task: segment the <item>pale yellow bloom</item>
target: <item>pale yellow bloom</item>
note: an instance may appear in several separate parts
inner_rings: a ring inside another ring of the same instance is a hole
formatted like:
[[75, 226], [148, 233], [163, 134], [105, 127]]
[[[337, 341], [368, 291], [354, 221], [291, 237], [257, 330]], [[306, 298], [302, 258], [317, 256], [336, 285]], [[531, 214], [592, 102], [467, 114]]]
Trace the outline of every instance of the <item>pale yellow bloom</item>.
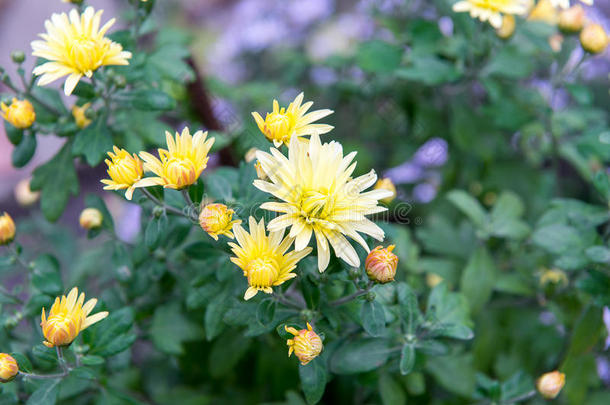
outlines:
[[143, 173], [143, 166], [142, 162], [136, 154], [130, 155], [126, 150], [113, 146], [113, 152], [107, 152], [111, 160], [106, 159], [105, 162], [108, 167], [107, 172], [111, 179], [100, 180], [106, 185], [103, 190], [117, 190], [126, 189], [125, 197], [131, 201], [135, 188], [151, 186], [156, 184], [156, 180], [142, 179]]
[[529, 14], [527, 18], [528, 21], [539, 21], [544, 22], [550, 25], [554, 25], [557, 24], [559, 13], [557, 8], [553, 4], [550, 0], [539, 0]]
[[247, 277], [249, 286], [244, 296], [245, 301], [251, 298], [261, 291], [270, 294], [273, 286], [277, 286], [297, 276], [292, 272], [296, 267], [297, 263], [311, 252], [312, 248], [305, 248], [298, 252], [294, 251], [286, 253], [295, 239], [288, 236], [284, 237], [284, 230], [266, 233], [264, 219], [257, 223], [254, 217], [249, 217], [249, 233], [245, 231], [241, 225], [237, 224], [232, 228], [238, 244], [228, 243], [236, 257], [232, 257], [231, 261], [241, 268], [245, 277]]
[[433, 288], [445, 280], [440, 275], [433, 273], [427, 273], [426, 276], [426, 283], [428, 287]]
[[356, 167], [354, 160], [356, 151], [344, 156], [341, 144], [334, 142], [321, 144], [318, 134], [313, 134], [309, 143], [301, 142], [295, 137], [291, 140], [288, 157], [284, 156], [279, 150], [272, 148], [271, 153], [259, 152], [257, 157], [270, 181], [255, 180], [254, 185], [261, 190], [270, 194], [283, 202], [265, 202], [261, 208], [284, 214], [272, 220], [267, 227], [271, 231], [279, 231], [291, 226], [290, 236], [295, 238], [295, 250], [300, 251], [306, 247], [314, 233], [317, 243], [318, 267], [321, 272], [327, 268], [330, 258], [330, 246], [332, 246], [336, 255], [352, 266], [359, 267], [360, 260], [356, 251], [345, 236], [350, 237], [369, 251], [368, 245], [359, 232], [369, 235], [380, 241], [384, 238], [384, 231], [365, 216], [385, 211], [387, 208], [378, 205], [378, 200], [392, 196], [392, 192], [384, 189], [380, 189], [362, 192], [376, 183], [377, 177], [374, 170], [354, 179], [350, 178]]
[[387, 204], [388, 204], [395, 199], [396, 195], [396, 188], [394, 184], [390, 178], [383, 178], [378, 180], [374, 187], [374, 189], [379, 190], [377, 189], [387, 190], [391, 192], [392, 194], [390, 197], [384, 198], [379, 201], [381, 201]]
[[607, 34], [602, 26], [598, 24], [589, 24], [583, 29], [580, 34], [580, 42], [583, 49], [588, 52], [592, 54], [597, 54], [601, 53], [605, 51], [609, 43], [609, 39]]
[[565, 374], [558, 371], [555, 371], [543, 374], [537, 381], [537, 388], [541, 395], [548, 399], [553, 399], [557, 397], [562, 389], [565, 383]]
[[103, 219], [103, 215], [98, 209], [94, 208], [85, 208], [81, 213], [79, 218], [79, 222], [81, 227], [87, 230], [98, 228], [102, 225]]
[[29, 206], [33, 204], [38, 200], [40, 196], [40, 192], [32, 191], [30, 187], [30, 179], [26, 178], [19, 181], [15, 188], [14, 192], [15, 198], [18, 203], [23, 206]]
[[224, 235], [232, 239], [235, 237], [231, 231], [234, 224], [241, 224], [242, 220], [233, 220], [232, 218], [235, 211], [222, 204], [215, 203], [206, 205], [202, 210], [199, 216], [199, 221], [201, 228], [217, 241], [219, 235]]
[[0, 106], [2, 110], [2, 117], [8, 122], [15, 127], [21, 129], [29, 128], [34, 123], [36, 116], [33, 105], [27, 100], [18, 100], [14, 97], [9, 107], [4, 102], [0, 103]]
[[[570, 0], [550, 0], [551, 4], [555, 7], [566, 9], [570, 7]], [[594, 0], [580, 0], [581, 2], [590, 6], [594, 4]]]
[[85, 113], [89, 107], [90, 107], [91, 103], [86, 103], [81, 106], [74, 105], [72, 109], [72, 114], [78, 127], [82, 129], [88, 126], [92, 122], [91, 119], [87, 118]]
[[585, 21], [585, 13], [583, 7], [579, 4], [563, 10], [559, 13], [559, 20], [558, 24], [560, 29], [565, 32], [569, 33], [573, 33], [578, 32], [583, 28]]
[[528, 10], [528, 0], [460, 0], [453, 5], [453, 11], [458, 12], [469, 12], [471, 17], [480, 19], [482, 21], [488, 21], [494, 28], [499, 29], [502, 25], [504, 15], [524, 15]]
[[100, 312], [90, 316], [89, 315], [97, 303], [97, 299], [94, 298], [84, 303], [85, 297], [85, 293], [78, 294], [78, 290], [75, 286], [67, 296], [57, 297], [49, 312], [48, 318], [46, 317], [45, 308], [42, 309], [41, 322], [42, 333], [45, 338], [44, 345], [51, 348], [57, 346], [66, 346], [72, 343], [79, 333], [97, 322], [107, 317], [108, 312]]
[[16, 232], [16, 228], [15, 224], [13, 220], [9, 214], [5, 212], [4, 214], [0, 216], [0, 245], [4, 245], [8, 244], [13, 241]]
[[189, 129], [185, 127], [181, 134], [176, 133], [175, 140], [169, 132], [166, 132], [166, 140], [168, 149], [158, 149], [160, 160], [149, 153], [141, 151], [140, 156], [144, 162], [144, 170], [154, 172], [158, 177], [146, 178], [147, 185], [161, 185], [166, 188], [181, 189], [193, 184], [197, 181], [202, 172], [207, 166], [208, 158], [208, 154], [216, 138], [206, 139], [208, 133], [200, 131], [191, 136]]
[[548, 284], [557, 285], [561, 287], [566, 286], [570, 283], [569, 282], [568, 278], [565, 272], [559, 269], [543, 269], [542, 273], [540, 277], [540, 285], [544, 287]]
[[496, 34], [503, 39], [507, 39], [511, 37], [514, 33], [516, 24], [515, 17], [511, 15], [505, 15], [501, 27], [496, 30]]
[[396, 273], [398, 262], [398, 257], [392, 252], [396, 245], [391, 245], [386, 248], [382, 248], [382, 246], [378, 246], [369, 252], [365, 261], [365, 270], [370, 280], [379, 283], [384, 284], [393, 281]]
[[287, 345], [289, 348], [289, 356], [294, 352], [297, 357], [301, 362], [302, 365], [307, 365], [312, 360], [320, 354], [323, 348], [323, 344], [321, 339], [312, 328], [308, 322], [307, 324], [307, 329], [296, 330], [297, 328], [285, 326], [285, 330], [295, 336], [293, 339], [287, 339]]
[[295, 138], [300, 136], [311, 135], [314, 133], [323, 134], [333, 130], [332, 126], [324, 124], [314, 124], [312, 123], [333, 113], [333, 111], [328, 109], [314, 111], [306, 113], [314, 103], [310, 101], [302, 105], [304, 94], [300, 93], [289, 105], [287, 109], [283, 107], [281, 109], [277, 100], [273, 100], [273, 111], [266, 114], [265, 120], [256, 112], [251, 112], [259, 128], [264, 135], [278, 147], [283, 143], [289, 145], [294, 134]]
[[42, 76], [37, 84], [42, 86], [68, 75], [64, 86], [65, 95], [70, 95], [82, 76], [91, 77], [99, 67], [107, 65], [128, 65], [128, 59], [132, 57], [130, 52], [124, 51], [121, 45], [103, 36], [114, 23], [116, 19], [112, 19], [100, 28], [102, 9], [96, 12], [92, 7], [88, 7], [81, 15], [75, 8], [70, 11], [69, 16], [65, 13], [53, 14], [50, 20], [45, 21], [46, 33], [39, 35], [43, 40], [32, 41], [33, 55], [49, 60], [33, 69], [33, 74]]
[[14, 379], [14, 377], [18, 374], [19, 370], [18, 364], [14, 358], [8, 354], [4, 353], [0, 353], [0, 383], [4, 383], [9, 382]]

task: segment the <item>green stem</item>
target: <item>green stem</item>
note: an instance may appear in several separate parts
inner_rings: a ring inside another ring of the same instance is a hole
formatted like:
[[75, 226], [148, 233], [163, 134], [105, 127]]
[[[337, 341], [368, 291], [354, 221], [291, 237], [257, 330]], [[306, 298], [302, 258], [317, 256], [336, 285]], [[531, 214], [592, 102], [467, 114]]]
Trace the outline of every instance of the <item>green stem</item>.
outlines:
[[360, 289], [357, 291], [347, 296], [341, 298], [334, 301], [329, 304], [330, 306], [335, 307], [342, 305], [351, 301], [359, 297], [367, 294], [373, 286], [374, 284], [371, 280], [371, 283], [370, 281], [365, 289]]

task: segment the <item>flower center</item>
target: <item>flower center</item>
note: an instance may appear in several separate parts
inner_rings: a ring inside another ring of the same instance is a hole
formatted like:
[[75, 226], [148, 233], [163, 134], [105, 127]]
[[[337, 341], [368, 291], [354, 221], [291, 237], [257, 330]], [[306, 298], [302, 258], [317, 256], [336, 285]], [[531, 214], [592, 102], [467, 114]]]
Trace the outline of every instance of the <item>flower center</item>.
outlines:
[[103, 43], [100, 43], [92, 38], [83, 36], [76, 39], [69, 44], [68, 54], [73, 65], [79, 72], [84, 74], [98, 68], [101, 64], [102, 60], [101, 56], [104, 54], [106, 47]]
[[66, 345], [72, 342], [80, 330], [80, 319], [69, 316], [63, 313], [59, 313], [50, 316], [47, 320], [43, 330], [43, 334], [47, 340], [55, 345]]
[[113, 180], [117, 183], [122, 184], [131, 185], [137, 181], [141, 178], [141, 171], [136, 162], [129, 156], [125, 156], [120, 158], [115, 158], [112, 167], [108, 169], [109, 174]]
[[273, 284], [278, 278], [280, 270], [277, 261], [272, 258], [266, 257], [255, 259], [249, 262], [247, 268], [246, 268], [249, 285], [256, 288], [265, 288], [273, 286]]
[[334, 204], [333, 196], [326, 190], [317, 191], [311, 190], [313, 191], [307, 191], [301, 194], [299, 205], [301, 213], [307, 223], [315, 222], [318, 219], [326, 219], [332, 211]]
[[279, 113], [271, 113], [266, 116], [265, 123], [265, 134], [269, 139], [274, 140], [289, 140], [290, 137], [293, 130], [293, 121], [290, 116], [286, 114], [284, 108], [282, 108]]
[[170, 158], [165, 164], [165, 178], [166, 182], [182, 187], [189, 185], [195, 182], [196, 178], [196, 172], [194, 164], [189, 160]]

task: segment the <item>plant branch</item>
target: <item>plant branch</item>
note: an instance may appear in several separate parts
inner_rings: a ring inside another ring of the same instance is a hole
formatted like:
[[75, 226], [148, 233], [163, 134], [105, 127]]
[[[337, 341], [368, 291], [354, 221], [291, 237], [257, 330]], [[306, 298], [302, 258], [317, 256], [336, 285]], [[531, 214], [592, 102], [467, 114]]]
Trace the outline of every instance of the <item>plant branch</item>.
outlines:
[[329, 304], [330, 306], [335, 307], [342, 305], [355, 299], [361, 296], [365, 295], [370, 291], [374, 284], [371, 280], [366, 287], [365, 289], [360, 289], [357, 291], [347, 296], [341, 298], [334, 301]]

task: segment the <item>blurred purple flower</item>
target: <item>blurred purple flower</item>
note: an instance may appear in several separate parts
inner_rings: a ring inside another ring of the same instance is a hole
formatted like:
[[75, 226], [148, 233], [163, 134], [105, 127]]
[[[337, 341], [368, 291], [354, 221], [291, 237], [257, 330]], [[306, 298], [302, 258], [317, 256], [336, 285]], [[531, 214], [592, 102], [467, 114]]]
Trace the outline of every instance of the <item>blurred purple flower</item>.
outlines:
[[319, 20], [327, 17], [332, 13], [334, 6], [334, 0], [309, 0], [305, 1], [299, 0], [293, 0], [291, 1], [285, 2], [286, 12], [291, 21], [298, 26], [307, 26]]
[[605, 385], [610, 385], [610, 363], [607, 358], [601, 356], [596, 358], [597, 372], [599, 377]]
[[390, 178], [394, 184], [414, 183], [422, 178], [423, 173], [423, 169], [418, 165], [409, 161], [408, 161], [398, 166], [390, 169], [385, 172], [385, 176]]
[[453, 20], [449, 17], [448, 16], [444, 16], [439, 19], [438, 24], [439, 29], [441, 32], [445, 37], [449, 37], [453, 36], [453, 32], [454, 28]]
[[120, 215], [120, 220], [115, 222], [117, 237], [124, 242], [131, 243], [135, 241], [139, 233], [141, 224], [141, 216], [142, 210], [139, 205], [130, 203], [124, 203]]
[[436, 197], [437, 193], [437, 188], [433, 185], [429, 183], [421, 183], [414, 187], [413, 192], [413, 196], [416, 201], [422, 203], [428, 203], [432, 201]]
[[603, 321], [605, 325], [607, 334], [608, 335], [605, 342], [605, 350], [607, 350], [610, 346], [610, 308], [606, 306], [603, 309]]
[[443, 138], [432, 138], [422, 145], [417, 151], [413, 159], [413, 162], [425, 168], [430, 167], [438, 167], [444, 165], [448, 158], [448, 144]]
[[313, 83], [319, 86], [327, 86], [333, 84], [337, 81], [337, 74], [332, 68], [324, 66], [314, 66], [310, 71], [309, 76]]

